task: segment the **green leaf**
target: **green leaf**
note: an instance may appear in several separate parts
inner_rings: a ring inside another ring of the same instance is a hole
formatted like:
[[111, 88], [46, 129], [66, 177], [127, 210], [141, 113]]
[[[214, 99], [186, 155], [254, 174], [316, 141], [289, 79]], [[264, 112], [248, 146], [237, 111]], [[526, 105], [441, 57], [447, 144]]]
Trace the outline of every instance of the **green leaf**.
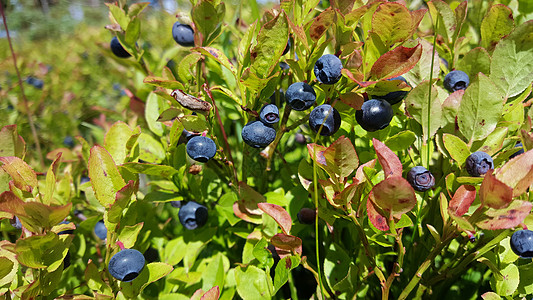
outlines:
[[420, 59], [422, 54], [422, 46], [419, 44], [414, 47], [410, 48], [399, 46], [391, 50], [380, 56], [372, 66], [370, 73], [370, 79], [376, 80], [392, 78], [406, 73], [416, 65]]
[[324, 169], [332, 176], [336, 175], [341, 178], [347, 177], [355, 171], [359, 164], [359, 160], [355, 149], [350, 139], [346, 138], [345, 136], [341, 136], [327, 148], [324, 150], [323, 155], [327, 166], [328, 167]]
[[170, 265], [177, 265], [183, 258], [185, 256], [187, 244], [184, 241], [183, 236], [180, 236], [167, 242], [163, 251], [163, 255], [162, 260]]
[[295, 268], [300, 264], [300, 257], [291, 255], [293, 256], [288, 256], [281, 259], [276, 266], [275, 271], [274, 282], [274, 290], [273, 294], [277, 293], [278, 290], [287, 282], [289, 275], [290, 271]]
[[133, 281], [129, 282], [120, 282], [120, 289], [126, 297], [130, 298], [137, 297], [144, 289], [149, 284], [158, 280], [169, 274], [173, 269], [173, 267], [165, 263], [158, 262], [154, 262], [146, 265], [141, 272]]
[[485, 48], [478, 47], [469, 51], [462, 59], [457, 62], [456, 69], [459, 70], [464, 71], [470, 78], [474, 78], [477, 73], [482, 73], [488, 76], [490, 73], [491, 59], [489, 54]]
[[262, 299], [271, 299], [272, 284], [269, 280], [267, 274], [262, 270], [252, 265], [248, 265], [250, 266], [244, 267], [239, 266], [235, 268], [235, 280], [237, 284], [237, 291], [240, 297], [245, 300]]
[[0, 287], [12, 282], [16, 277], [17, 272], [19, 268], [19, 263], [14, 252], [8, 251], [4, 246], [8, 247], [9, 243], [6, 241], [2, 241], [0, 244]]
[[518, 286], [520, 281], [519, 270], [517, 266], [513, 264], [509, 264], [509, 265], [502, 269], [501, 273], [503, 277], [503, 280], [498, 280], [494, 277], [492, 277], [490, 283], [491, 283], [491, 287], [495, 290], [498, 295], [503, 296], [509, 296], [513, 294], [516, 290]]
[[183, 84], [181, 82], [160, 77], [152, 76], [148, 76], [142, 81], [145, 83], [160, 87], [161, 87], [174, 90], [175, 89], [179, 89], [183, 90], [184, 88]]
[[117, 3], [105, 3], [108, 7], [112, 16], [124, 31], [126, 29], [130, 20], [123, 9], [118, 6]]
[[372, 30], [381, 37], [381, 39], [385, 45], [389, 46], [404, 41], [411, 36], [412, 20], [409, 10], [402, 4], [394, 2], [385, 2], [380, 5], [374, 13], [372, 19]]
[[[429, 81], [424, 81], [417, 86], [409, 93], [404, 101], [408, 112], [422, 127], [424, 138], [426, 141], [429, 137], [433, 136], [443, 123], [442, 118], [442, 108], [440, 100], [438, 98], [438, 91], [432, 84], [431, 89], [431, 98], [428, 102]], [[427, 112], [431, 112], [429, 116]]]
[[165, 151], [161, 143], [150, 135], [143, 133], [141, 133], [138, 140], [139, 146], [139, 158], [150, 163], [160, 163], [165, 159], [166, 155]]
[[60, 151], [50, 166], [46, 174], [46, 187], [44, 193], [43, 200], [43, 204], [50, 205], [53, 198], [54, 190], [55, 192], [57, 173], [61, 159], [62, 154]]
[[[193, 79], [195, 76], [196, 71], [195, 68], [198, 62], [201, 58], [201, 54], [193, 52], [184, 57], [180, 62], [178, 66], [178, 76], [181, 81], [186, 83]], [[175, 89], [177, 88], [172, 88]]]
[[2, 127], [0, 131], [0, 156], [15, 156], [23, 159], [25, 154], [26, 146], [24, 141], [22, 137], [18, 135], [17, 130], [17, 125], [7, 125]]
[[209, 129], [205, 117], [198, 115], [186, 115], [184, 116], [179, 118], [179, 120], [183, 125], [186, 130], [193, 132], [200, 133]]
[[413, 86], [417, 86], [420, 82], [427, 81], [430, 79], [431, 72], [427, 71], [431, 69], [432, 57], [433, 59], [433, 71], [432, 78], [438, 78], [440, 71], [440, 65], [441, 61], [439, 57], [435, 52], [432, 44], [427, 41], [423, 39], [417, 39], [422, 48], [421, 56], [419, 60], [413, 68], [406, 73], [402, 75]]
[[90, 181], [96, 196], [101, 205], [105, 207], [110, 207], [115, 201], [115, 197], [118, 191], [123, 188], [126, 184], [120, 174], [116, 165], [108, 151], [104, 148], [98, 145], [91, 148], [89, 160], [88, 164]]
[[493, 230], [514, 228], [524, 221], [525, 217], [528, 216], [533, 206], [531, 202], [519, 200], [513, 200], [509, 206], [504, 209], [495, 209], [491, 208], [485, 212], [485, 214], [480, 217], [476, 224], [479, 228], [484, 229]]
[[[520, 282], [517, 289], [518, 293], [523, 294], [529, 294], [527, 295], [533, 294], [533, 263], [530, 262], [530, 263], [523, 265], [518, 266], [519, 270], [519, 274]], [[516, 255], [511, 251], [510, 255]]]
[[483, 300], [501, 300], [502, 298], [497, 294], [493, 292], [487, 292], [481, 295], [481, 296]]
[[159, 117], [163, 111], [165, 111], [168, 107], [161, 98], [154, 93], [150, 93], [146, 100], [145, 117], [148, 126], [150, 130], [158, 136], [162, 136], [164, 132], [163, 125], [158, 121]]
[[217, 35], [217, 31], [220, 31], [221, 23], [223, 21], [225, 13], [225, 6], [223, 2], [216, 2], [208, 0], [200, 0], [192, 9], [191, 15], [193, 19], [194, 23], [196, 27], [204, 36], [204, 45], [208, 45], [211, 41]]
[[53, 232], [49, 232], [45, 235], [36, 235], [26, 238], [19, 238], [14, 249], [17, 254], [17, 258], [20, 263], [28, 267], [36, 269], [45, 269], [49, 272], [52, 272], [61, 266], [63, 259], [68, 251], [68, 246], [73, 237], [66, 235], [59, 236]]
[[158, 176], [166, 178], [170, 178], [173, 175], [179, 172], [179, 171], [170, 166], [166, 165], [162, 165], [147, 163], [140, 163], [133, 162], [129, 163], [126, 163], [119, 167], [126, 169], [131, 172], [137, 174], [141, 173], [147, 175]]
[[122, 242], [125, 248], [131, 248], [134, 246], [138, 236], [144, 224], [144, 222], [142, 222], [135, 225], [130, 226], [126, 226], [122, 228], [119, 235], [118, 240]]
[[331, 243], [328, 248], [326, 252], [326, 256], [324, 260], [324, 274], [327, 281], [330, 287], [332, 287], [341, 281], [348, 273], [350, 266], [349, 262], [352, 260], [341, 246], [335, 243]]
[[470, 154], [470, 151], [468, 145], [458, 137], [451, 134], [443, 134], [443, 139], [444, 145], [453, 160], [454, 159], [458, 165], [463, 165]]
[[252, 253], [255, 258], [259, 261], [260, 265], [260, 267], [264, 268], [265, 266], [272, 267], [274, 263], [274, 259], [272, 257], [272, 253], [267, 249], [268, 245], [268, 241], [264, 238], [261, 239], [261, 240], [254, 245]]
[[315, 42], [319, 40], [324, 34], [330, 26], [336, 22], [336, 11], [330, 7], [320, 13], [317, 17], [315, 17], [308, 31], [310, 36]]
[[218, 253], [211, 261], [203, 272], [202, 277], [202, 290], [208, 290], [216, 286], [223, 287], [226, 275], [224, 268], [223, 257], [223, 253]]
[[508, 7], [502, 4], [496, 4], [491, 7], [482, 21], [480, 30], [481, 32], [481, 44], [486, 50], [490, 51], [494, 50], [495, 46], [501, 39], [509, 34], [513, 30], [514, 26], [514, 20], [512, 10]]
[[134, 133], [134, 131], [124, 122], [119, 121], [114, 123], [108, 131], [105, 136], [104, 142], [104, 146], [109, 153], [112, 157], [116, 164], [122, 164], [125, 160], [128, 155], [127, 147], [127, 143]]
[[10, 156], [6, 157], [0, 157], [0, 161], [2, 164], [2, 169], [11, 176], [12, 179], [15, 186], [20, 189], [27, 192], [32, 192], [34, 188], [38, 186], [37, 176], [34, 170], [25, 162], [21, 159], [15, 156]]
[[457, 121], [460, 131], [470, 142], [486, 138], [495, 128], [500, 118], [504, 102], [504, 97], [499, 90], [489, 78], [480, 72], [477, 77], [468, 87], [465, 92], [458, 110]]
[[237, 73], [236, 67], [235, 69], [234, 65], [231, 62], [221, 50], [211, 47], [198, 47], [196, 48], [192, 48], [191, 51], [198, 51], [198, 52], [214, 59], [229, 70], [235, 77]]
[[385, 144], [390, 150], [394, 152], [398, 152], [406, 150], [411, 146], [409, 145], [413, 145], [416, 139], [416, 135], [412, 131], [408, 130], [405, 130], [394, 135], [385, 140]]
[[436, 18], [439, 18], [439, 26], [437, 32], [445, 37], [445, 42], [452, 43], [452, 39], [454, 38], [457, 29], [457, 22], [456, 18], [455, 13], [450, 7], [447, 3], [441, 0], [434, 0], [427, 2], [433, 20], [436, 20]]
[[263, 25], [257, 38], [257, 45], [252, 49], [250, 54], [251, 60], [251, 69], [255, 75], [263, 79], [269, 76], [276, 66], [286, 46], [289, 35], [289, 29], [287, 17], [284, 11], [281, 11], [275, 18]]
[[135, 48], [135, 44], [139, 38], [140, 37], [141, 23], [140, 19], [137, 17], [132, 17], [128, 24], [126, 31], [124, 40], [126, 44], [132, 48]]
[[139, 3], [134, 3], [130, 5], [129, 5], [127, 14], [130, 18], [133, 17], [137, 16], [151, 3], [149, 2], [137, 2]]
[[529, 33], [533, 32], [533, 21], [528, 21], [516, 27], [514, 31], [497, 44], [492, 56], [491, 71], [491, 79], [503, 92], [506, 97], [512, 97], [519, 94], [532, 84], [533, 78], [533, 59], [530, 58], [533, 56], [533, 36]]

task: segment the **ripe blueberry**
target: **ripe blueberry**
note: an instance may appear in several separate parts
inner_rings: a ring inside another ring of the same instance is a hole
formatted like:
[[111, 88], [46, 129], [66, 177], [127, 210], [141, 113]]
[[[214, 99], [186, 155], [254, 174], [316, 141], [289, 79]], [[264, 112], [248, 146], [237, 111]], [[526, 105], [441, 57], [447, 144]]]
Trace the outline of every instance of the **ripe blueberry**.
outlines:
[[199, 136], [195, 136], [190, 139], [187, 143], [186, 148], [187, 154], [193, 159], [199, 162], [206, 163], [209, 159], [213, 158], [216, 153], [216, 145], [213, 140], [207, 137]]
[[450, 72], [445, 76], [443, 84], [445, 89], [452, 93], [458, 90], [463, 90], [467, 88], [469, 84], [469, 76], [464, 72], [459, 70], [455, 70]]
[[342, 67], [343, 69], [342, 63], [338, 57], [334, 55], [330, 54], [325, 54], [317, 60], [314, 66], [314, 73], [318, 80], [323, 83], [328, 84], [334, 84], [339, 81], [342, 75], [341, 73]]
[[422, 166], [415, 166], [408, 172], [407, 176], [407, 180], [416, 191], [423, 192], [428, 190], [432, 188], [435, 183], [435, 179], [431, 172]]
[[10, 224], [16, 229], [22, 229], [22, 225], [19, 218], [16, 216], [11, 219], [10, 220]]
[[512, 236], [511, 235], [510, 245], [513, 252], [523, 258], [533, 258], [533, 231], [527, 230], [519, 230], [514, 232]]
[[316, 215], [316, 211], [315, 209], [307, 208], [303, 208], [297, 213], [297, 217], [300, 223], [303, 224], [313, 224], [315, 221]]
[[285, 50], [284, 48], [284, 51], [282, 55], [284, 55], [288, 53], [290, 49], [291, 45], [291, 41], [289, 37]]
[[524, 153], [524, 149], [522, 143], [520, 142], [515, 145], [515, 148], [520, 148], [520, 150], [512, 154], [509, 158], [511, 159], [519, 155]]
[[315, 102], [316, 98], [316, 94], [313, 88], [306, 83], [302, 82], [297, 82], [290, 85], [286, 92], [285, 97], [287, 102], [291, 107], [293, 109], [298, 111], [302, 111], [307, 109], [311, 107]]
[[252, 121], [245, 125], [242, 130], [241, 135], [245, 143], [255, 148], [263, 148], [267, 146], [274, 141], [276, 135], [276, 131], [271, 127], [266, 125], [260, 121]]
[[127, 58], [131, 56], [131, 54], [126, 51], [120, 43], [117, 37], [115, 36], [111, 39], [110, 46], [111, 50], [114, 55], [120, 58]]
[[208, 216], [208, 211], [206, 207], [197, 203], [193, 201], [190, 201], [183, 205], [182, 205], [178, 213], [178, 215], [180, 222], [186, 229], [191, 230], [201, 227], [206, 224]]
[[65, 269], [69, 267], [71, 263], [70, 258], [70, 251], [67, 251], [67, 253], [63, 260], [63, 269]]
[[340, 115], [337, 110], [328, 104], [323, 104], [313, 109], [309, 116], [309, 124], [312, 129], [316, 132], [322, 127], [320, 134], [323, 136], [328, 136], [332, 135], [339, 129], [341, 124], [341, 120]]
[[479, 177], [483, 175], [489, 171], [489, 170], [494, 168], [494, 164], [491, 156], [484, 152], [480, 151], [476, 151], [467, 157], [466, 162], [466, 169], [469, 174], [474, 177]]
[[170, 201], [171, 206], [175, 208], [180, 208], [182, 204], [182, 202], [180, 201]]
[[29, 76], [31, 77], [26, 78], [25, 82], [33, 86], [38, 89], [42, 89], [44, 85], [44, 81], [40, 79], [33, 77]]
[[[73, 234], [74, 232], [74, 230], [68, 229], [69, 230], [64, 230], [58, 233], [58, 235], [67, 234]], [[67, 221], [63, 221], [59, 224], [68, 224], [71, 223]]]
[[106, 228], [103, 220], [101, 220], [97, 222], [94, 228], [94, 232], [98, 238], [102, 239], [100, 240], [105, 240], [107, 236], [107, 228]]
[[[408, 93], [408, 91], [394, 91], [382, 96], [380, 96], [380, 98], [387, 101], [392, 105], [397, 103], [404, 99]], [[402, 76], [398, 76], [387, 80], [389, 81], [396, 80], [400, 80], [406, 83], [407, 83], [406, 79]]]
[[73, 148], [75, 144], [74, 143], [74, 139], [70, 136], [68, 136], [64, 138], [63, 143], [66, 146], [70, 148]]
[[175, 22], [172, 29], [172, 35], [175, 41], [180, 45], [186, 47], [190, 47], [194, 46], [194, 32], [191, 26], [177, 22]]
[[111, 257], [109, 262], [108, 269], [111, 275], [118, 280], [126, 282], [130, 282], [138, 276], [144, 267], [145, 259], [141, 252], [137, 250], [133, 249], [125, 249], [120, 251]]
[[387, 101], [379, 99], [371, 99], [363, 103], [361, 110], [356, 110], [356, 119], [358, 123], [361, 127], [367, 131], [374, 131], [383, 129], [388, 126], [393, 116], [393, 110], [391, 106]]
[[267, 125], [271, 125], [278, 122], [279, 120], [279, 110], [277, 106], [273, 104], [268, 104], [264, 106], [263, 106], [259, 113], [260, 121]]

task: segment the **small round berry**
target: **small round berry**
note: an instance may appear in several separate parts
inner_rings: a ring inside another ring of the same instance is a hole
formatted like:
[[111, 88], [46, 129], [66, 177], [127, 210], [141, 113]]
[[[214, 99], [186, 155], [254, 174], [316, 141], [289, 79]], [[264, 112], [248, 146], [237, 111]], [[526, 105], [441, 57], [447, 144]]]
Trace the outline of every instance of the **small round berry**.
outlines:
[[360, 110], [356, 110], [356, 120], [361, 127], [367, 131], [371, 132], [383, 129], [387, 127], [392, 119], [394, 113], [390, 103], [384, 100], [380, 99], [371, 99], [364, 102]]
[[180, 45], [184, 47], [190, 47], [194, 46], [194, 31], [191, 26], [184, 24], [179, 23], [181, 22], [176, 22], [173, 24], [172, 33], [173, 39]]
[[97, 222], [94, 228], [94, 232], [99, 239], [104, 240], [107, 238], [107, 229], [103, 220], [101, 220]]
[[527, 230], [518, 230], [513, 233], [510, 240], [510, 245], [513, 252], [523, 258], [533, 258], [533, 231]]
[[194, 160], [204, 163], [208, 161], [209, 159], [213, 158], [216, 153], [216, 145], [213, 140], [207, 137], [201, 136], [194, 136], [187, 142], [186, 149], [188, 155]]
[[489, 170], [494, 168], [494, 164], [491, 156], [484, 152], [480, 151], [476, 151], [467, 157], [466, 162], [466, 169], [469, 174], [474, 177], [479, 177], [482, 175], [486, 174]]
[[109, 262], [108, 269], [111, 275], [118, 280], [126, 282], [129, 282], [135, 279], [140, 273], [144, 267], [145, 259], [142, 253], [137, 250], [133, 249], [124, 249], [112, 256]]
[[190, 201], [183, 205], [182, 205], [178, 213], [178, 215], [180, 222], [186, 229], [191, 230], [201, 227], [206, 224], [208, 216], [208, 211], [206, 207], [197, 203], [193, 201]]
[[259, 113], [260, 121], [267, 125], [271, 125], [277, 123], [279, 120], [279, 110], [277, 106], [273, 104], [268, 104], [264, 106], [263, 106]]
[[275, 140], [276, 134], [275, 129], [271, 127], [266, 125], [260, 121], [252, 121], [245, 125], [242, 130], [241, 135], [245, 143], [252, 147], [257, 148], [263, 148], [267, 146]]
[[342, 63], [338, 57], [334, 55], [330, 54], [325, 54], [317, 60], [314, 66], [314, 73], [316, 77], [321, 83], [328, 84], [334, 84], [339, 81], [342, 75], [341, 71], [343, 67]]
[[339, 129], [341, 124], [341, 120], [340, 115], [337, 110], [328, 104], [323, 104], [313, 109], [309, 117], [309, 124], [311, 128], [317, 133], [322, 126], [320, 133], [323, 136], [329, 136], [334, 134]]
[[127, 58], [131, 56], [131, 54], [125, 50], [121, 44], [116, 36], [114, 36], [111, 41], [110, 43], [110, 47], [113, 54], [118, 57], [121, 58]]
[[467, 88], [469, 84], [469, 76], [464, 72], [459, 70], [455, 70], [450, 72], [445, 76], [443, 84], [445, 89], [452, 93], [459, 90], [463, 90]]
[[297, 217], [300, 223], [303, 224], [312, 224], [315, 222], [316, 216], [316, 211], [315, 209], [307, 208], [303, 208], [297, 213]]
[[302, 111], [307, 109], [311, 107], [315, 103], [316, 99], [316, 94], [313, 88], [304, 82], [297, 82], [290, 85], [285, 94], [285, 97], [287, 102], [291, 108], [297, 111]]
[[423, 192], [428, 190], [432, 188], [435, 183], [435, 179], [431, 172], [422, 166], [415, 166], [408, 172], [407, 176], [407, 180], [416, 191]]

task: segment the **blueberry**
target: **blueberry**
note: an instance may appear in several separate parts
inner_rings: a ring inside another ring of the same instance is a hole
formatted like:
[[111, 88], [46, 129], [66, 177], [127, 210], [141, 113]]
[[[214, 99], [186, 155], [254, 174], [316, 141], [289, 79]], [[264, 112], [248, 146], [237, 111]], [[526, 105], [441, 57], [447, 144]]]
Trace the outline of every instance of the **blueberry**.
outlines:
[[533, 258], [533, 231], [527, 230], [519, 230], [514, 232], [512, 236], [511, 235], [510, 245], [513, 252], [523, 258]]
[[282, 70], [288, 70], [290, 68], [289, 64], [288, 64], [285, 62], [280, 62], [279, 65]]
[[66, 146], [70, 148], [73, 148], [75, 144], [74, 143], [74, 139], [70, 136], [68, 136], [64, 138], [63, 143]]
[[317, 60], [314, 66], [314, 73], [318, 80], [323, 83], [328, 84], [334, 84], [339, 81], [342, 75], [341, 71], [343, 67], [341, 61], [337, 56], [330, 54], [325, 54]]
[[285, 97], [287, 102], [291, 107], [293, 109], [298, 111], [302, 111], [307, 109], [311, 107], [315, 102], [316, 98], [316, 94], [313, 88], [306, 83], [302, 82], [297, 82], [290, 85], [286, 92]]
[[187, 154], [193, 159], [199, 162], [206, 163], [209, 159], [213, 158], [216, 153], [216, 145], [213, 140], [207, 137], [201, 136], [195, 136], [190, 139], [187, 143], [186, 148]]
[[[70, 230], [70, 229], [68, 230], [64, 230], [58, 233], [58, 235], [67, 234], [73, 234], [74, 232], [74, 230]], [[59, 224], [68, 224], [71, 222], [65, 221], [63, 221]]]
[[290, 49], [291, 45], [291, 42], [289, 37], [285, 50], [284, 48], [284, 51], [282, 55], [284, 55], [288, 53]]
[[316, 211], [315, 209], [307, 208], [303, 208], [297, 213], [297, 217], [300, 223], [303, 224], [313, 224], [315, 221], [316, 215]]
[[277, 106], [273, 104], [268, 104], [264, 106], [263, 106], [259, 113], [260, 121], [267, 125], [271, 125], [278, 122], [279, 120], [279, 110]]
[[260, 121], [252, 121], [245, 125], [242, 130], [241, 134], [243, 139], [245, 143], [252, 147], [257, 148], [263, 148], [267, 146], [274, 141], [276, 135], [276, 131], [271, 127], [266, 125]]
[[116, 56], [120, 58], [127, 58], [131, 56], [131, 54], [125, 50], [121, 44], [116, 36], [114, 36], [111, 41], [110, 46], [112, 53]]
[[170, 201], [171, 206], [175, 208], [180, 208], [182, 204], [181, 201]]
[[520, 142], [515, 145], [515, 148], [520, 148], [520, 150], [512, 154], [509, 158], [511, 159], [519, 155], [524, 153], [524, 149], [522, 143]]
[[25, 82], [33, 86], [38, 89], [42, 89], [44, 85], [44, 81], [40, 79], [33, 77], [29, 76], [31, 77], [26, 78]]
[[156, 262], [160, 260], [160, 257], [158, 252], [157, 249], [153, 248], [154, 247], [150, 247], [144, 252], [143, 256], [144, 256], [147, 263]]
[[494, 164], [491, 156], [486, 153], [481, 151], [477, 151], [468, 156], [466, 160], [466, 169], [469, 174], [474, 177], [479, 177], [484, 174], [488, 172], [489, 170], [494, 168]]
[[469, 84], [469, 79], [468, 75], [464, 72], [459, 70], [455, 70], [450, 72], [445, 76], [443, 84], [445, 89], [452, 93], [459, 90], [463, 90], [467, 88]]
[[[404, 99], [408, 93], [408, 91], [394, 91], [382, 96], [380, 96], [380, 98], [387, 101], [392, 105], [397, 103]], [[400, 80], [406, 83], [407, 83], [406, 79], [402, 76], [398, 76], [387, 80], [390, 80], [388, 81], [396, 80]]]
[[447, 69], [449, 68], [449, 64], [447, 60], [441, 57], [440, 59], [442, 63], [446, 68]]
[[172, 28], [172, 35], [175, 41], [180, 45], [184, 47], [190, 47], [194, 46], [194, 32], [191, 26], [177, 22], [175, 22]]
[[422, 166], [415, 166], [408, 172], [407, 176], [407, 180], [416, 191], [423, 192], [428, 190], [432, 188], [435, 183], [435, 179], [431, 172]]
[[80, 178], [80, 185], [81, 185], [87, 182], [90, 182], [90, 178], [86, 176], [84, 176]]
[[107, 228], [106, 228], [103, 220], [101, 220], [97, 222], [94, 228], [94, 232], [98, 238], [102, 239], [100, 240], [105, 240], [107, 236]]
[[340, 115], [337, 110], [328, 104], [323, 104], [313, 109], [309, 116], [309, 124], [312, 129], [317, 133], [322, 125], [320, 133], [323, 136], [328, 136], [332, 135], [339, 129], [341, 124], [341, 120]]
[[185, 143], [187, 143], [192, 137], [196, 136], [200, 136], [200, 134], [199, 133], [191, 132], [185, 129], [183, 129], [182, 133], [178, 141], [178, 144]]
[[190, 201], [185, 204], [181, 206], [178, 214], [180, 222], [186, 229], [191, 230], [201, 227], [206, 224], [208, 216], [208, 211], [206, 207], [197, 203], [193, 201]]
[[63, 269], [65, 269], [69, 267], [71, 263], [70, 258], [70, 251], [68, 251], [64, 259], [63, 260]]
[[137, 250], [133, 249], [125, 249], [120, 251], [111, 257], [109, 262], [108, 269], [111, 275], [115, 278], [121, 281], [129, 282], [136, 278], [140, 273], [144, 267], [145, 259], [141, 252]]
[[383, 129], [388, 126], [393, 116], [393, 110], [389, 102], [379, 99], [371, 99], [363, 103], [361, 110], [356, 110], [356, 119], [360, 126], [367, 131], [374, 131]]
[[16, 216], [11, 219], [10, 218], [10, 223], [14, 228], [18, 229], [22, 229], [22, 225], [19, 218]]

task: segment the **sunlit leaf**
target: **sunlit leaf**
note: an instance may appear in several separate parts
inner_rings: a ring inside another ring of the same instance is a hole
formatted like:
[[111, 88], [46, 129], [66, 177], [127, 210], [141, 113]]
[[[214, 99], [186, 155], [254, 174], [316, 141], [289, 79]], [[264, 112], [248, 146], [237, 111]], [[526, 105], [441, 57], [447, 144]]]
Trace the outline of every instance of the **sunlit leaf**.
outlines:
[[476, 190], [474, 186], [468, 185], [461, 185], [456, 191], [453, 197], [449, 203], [449, 212], [455, 216], [461, 216], [465, 214], [469, 209], [476, 197]]

